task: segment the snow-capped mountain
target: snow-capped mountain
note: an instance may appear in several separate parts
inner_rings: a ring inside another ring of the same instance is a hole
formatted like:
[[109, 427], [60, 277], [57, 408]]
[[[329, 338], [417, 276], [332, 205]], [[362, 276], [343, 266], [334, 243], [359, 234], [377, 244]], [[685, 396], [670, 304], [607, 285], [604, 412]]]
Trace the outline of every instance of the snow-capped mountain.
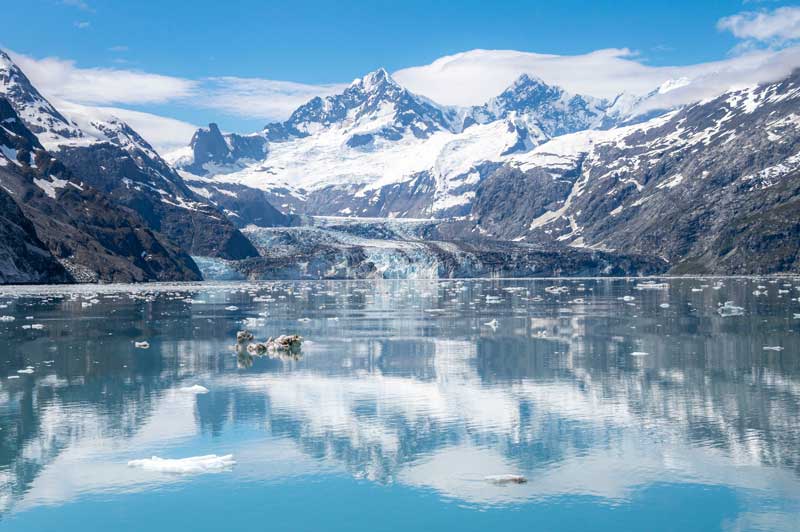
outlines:
[[532, 137], [537, 140], [536, 144], [553, 137], [582, 130], [600, 127], [604, 122], [609, 101], [586, 96], [571, 94], [556, 86], [550, 86], [540, 79], [523, 73], [510, 87], [482, 106], [472, 108], [465, 119], [467, 127], [471, 122], [483, 124], [494, 121], [504, 119], [524, 126]]
[[340, 94], [323, 98], [317, 97], [295, 110], [286, 122], [269, 125], [265, 128], [266, 136], [271, 140], [310, 136], [326, 128], [337, 127], [347, 129], [351, 134], [347, 141], [347, 146], [355, 148], [370, 145], [375, 139], [398, 140], [410, 133], [420, 139], [428, 138], [436, 131], [451, 131], [454, 127], [454, 112], [412, 93], [398, 84], [385, 69], [381, 68], [353, 82]]
[[800, 71], [781, 81], [733, 91], [637, 125], [602, 131], [587, 131], [558, 137], [519, 156], [481, 182], [468, 217], [450, 228], [467, 235], [479, 229], [497, 238], [545, 244], [549, 243], [658, 255], [671, 262], [673, 272], [753, 273], [797, 270], [800, 265], [800, 228], [797, 223], [800, 206]]
[[135, 130], [109, 112], [75, 104], [61, 103], [58, 110], [42, 95], [6, 53], [0, 51], [0, 96], [5, 96], [21, 120], [36, 136], [39, 142], [75, 175], [79, 175], [84, 183], [105, 194], [118, 204], [137, 210], [150, 228], [164, 235], [188, 253], [238, 259], [257, 255], [257, 251], [218, 208], [193, 192], [183, 180]]
[[[404, 102], [413, 97], [380, 71], [355, 82], [341, 95], [316, 100], [298, 110], [285, 124], [271, 125], [261, 133], [266, 142], [264, 159], [226, 173], [207, 172], [202, 178], [184, 172], [184, 179], [211, 195], [254, 190], [285, 213], [367, 217], [439, 218], [443, 239], [496, 238], [552, 246], [567, 245], [656, 255], [670, 261], [675, 271], [753, 272], [800, 267], [800, 259], [786, 247], [777, 261], [764, 256], [765, 221], [782, 234], [778, 241], [795, 242], [798, 231], [789, 227], [794, 198], [784, 187], [800, 169], [795, 160], [800, 147], [796, 116], [798, 75], [767, 85], [732, 91], [714, 99], [671, 111], [664, 96], [684, 88], [689, 80], [671, 80], [641, 96], [623, 94], [609, 101], [569, 94], [532, 76], [523, 76], [485, 105], [468, 109], [445, 109], [420, 98], [426, 112], [407, 115], [431, 119], [424, 136], [397, 117], [407, 116], [387, 94], [403, 94]], [[370, 136], [365, 144], [351, 142], [363, 134]], [[737, 231], [748, 234], [744, 241], [734, 235]], [[379, 135], [375, 132], [394, 131], [398, 135]]]
[[[523, 153], [555, 136], [592, 127], [607, 126], [611, 119], [606, 112], [608, 101], [571, 94], [531, 76], [521, 76], [506, 91], [483, 106], [463, 110], [438, 105], [403, 88], [383, 68], [353, 82], [342, 94], [314, 99], [297, 109], [286, 122], [267, 125], [262, 132], [246, 137], [221, 133], [213, 126], [197, 132], [190, 147], [169, 157], [173, 164], [184, 171], [183, 178], [216, 202], [232, 192], [233, 185], [262, 191], [271, 203], [286, 213], [371, 216], [445, 216], [462, 214], [468, 210], [477, 184], [487, 172], [519, 153]], [[250, 150], [237, 149], [244, 138], [256, 148]], [[253, 154], [261, 155], [261, 160], [253, 161]], [[248, 154], [237, 158], [236, 152]]]
[[222, 134], [217, 124], [211, 123], [208, 128], [200, 128], [194, 134], [189, 145], [174, 156], [173, 161], [175, 165], [183, 168], [197, 175], [204, 175], [210, 173], [219, 173], [243, 168], [247, 165], [263, 160], [266, 155], [267, 140], [264, 136], [257, 133], [249, 135], [240, 135], [233, 133]]
[[84, 134], [76, 124], [70, 121], [52, 106], [39, 92], [21, 70], [4, 51], [0, 50], [0, 96], [5, 97], [14, 108], [20, 117], [37, 136], [42, 144], [48, 148], [57, 147], [59, 143], [69, 144], [84, 143], [88, 142]]
[[3, 239], [0, 243], [0, 279], [4, 282], [65, 282], [74, 280], [97, 281], [200, 280], [200, 272], [190, 257], [165, 238], [151, 230], [136, 212], [113, 202], [111, 198], [86, 183], [43, 147], [36, 136], [27, 127], [7, 99], [0, 97], [0, 178], [2, 214], [10, 223], [2, 229]]

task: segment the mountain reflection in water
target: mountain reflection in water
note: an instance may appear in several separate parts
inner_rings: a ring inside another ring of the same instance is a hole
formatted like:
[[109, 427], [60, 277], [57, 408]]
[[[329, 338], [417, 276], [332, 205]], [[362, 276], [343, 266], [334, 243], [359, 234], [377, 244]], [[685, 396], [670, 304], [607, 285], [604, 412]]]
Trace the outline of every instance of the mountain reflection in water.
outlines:
[[[36, 529], [27, 519], [46, 509], [51, 519], [72, 504], [91, 508], [97, 496], [120, 503], [154, 490], [167, 497], [202, 489], [205, 496], [230, 489], [301, 486], [309, 495], [331, 478], [430, 499], [445, 513], [450, 506], [489, 513], [547, 508], [626, 508], [668, 485], [674, 494], [694, 486], [734, 494], [723, 503], [698, 508], [720, 529], [800, 529], [800, 359], [798, 279], [667, 279], [663, 287], [643, 285], [642, 280], [301, 282], [203, 285], [36, 287], [5, 288], [0, 298], [0, 314], [16, 318], [0, 322], [0, 523], [17, 530]], [[127, 461], [156, 455], [175, 458], [233, 453], [237, 463], [231, 470], [204, 476], [173, 475], [128, 467]], [[236, 332], [246, 327], [261, 339], [296, 332], [307, 339], [299, 356], [250, 357], [232, 350]], [[489, 475], [524, 474], [528, 483], [510, 485], [485, 481]], [[729, 300], [746, 310], [742, 316], [722, 316], [716, 309]], [[668, 514], [664, 507], [643, 510], [654, 520]], [[150, 349], [135, 349], [139, 340], [148, 340]], [[186, 391], [198, 383], [209, 393]], [[17, 373], [30, 365], [34, 373]]]

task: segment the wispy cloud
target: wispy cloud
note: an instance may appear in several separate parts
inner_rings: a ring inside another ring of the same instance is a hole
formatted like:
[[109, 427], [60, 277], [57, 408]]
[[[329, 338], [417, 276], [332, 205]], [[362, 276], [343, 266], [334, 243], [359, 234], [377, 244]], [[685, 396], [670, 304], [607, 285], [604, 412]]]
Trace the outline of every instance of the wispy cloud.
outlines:
[[32, 81], [46, 96], [81, 103], [98, 105], [127, 104], [154, 104], [187, 99], [195, 95], [200, 82], [183, 78], [130, 70], [105, 68], [78, 68], [73, 61], [57, 58], [34, 59], [26, 55], [10, 52], [10, 55]]
[[[764, 47], [718, 61], [685, 66], [651, 66], [643, 63], [634, 51], [626, 49], [606, 49], [573, 56], [522, 52], [510, 50], [475, 50], [443, 57], [430, 64], [399, 70], [393, 74], [396, 80], [414, 92], [446, 105], [478, 105], [497, 95], [523, 73], [532, 74], [572, 92], [610, 98], [624, 91], [633, 94], [645, 94], [667, 81], [683, 78], [690, 80], [688, 85], [662, 95], [653, 105], [679, 105], [715, 96], [729, 89], [779, 79], [800, 66], [800, 46], [787, 45], [779, 49]], [[332, 94], [345, 89], [346, 83], [316, 85], [256, 78], [230, 77], [213, 77], [194, 80], [121, 68], [80, 68], [72, 61], [53, 57], [38, 59], [11, 52], [12, 57], [46, 96], [61, 101], [91, 106], [108, 107], [124, 120], [128, 121], [157, 147], [167, 149], [188, 141], [193, 125], [118, 108], [122, 106], [174, 103], [186, 107], [208, 110], [208, 121], [227, 116], [261, 120], [265, 123], [285, 119], [296, 108], [314, 97]], [[795, 34], [786, 28], [769, 32], [737, 26], [737, 35], [768, 35], [790, 38]], [[121, 52], [128, 47], [118, 45], [108, 49]]]
[[74, 21], [74, 26], [79, 29], [86, 29], [90, 27], [91, 23], [88, 21], [76, 21], [75, 23]]
[[115, 107], [98, 107], [84, 106], [71, 102], [57, 99], [53, 99], [51, 103], [60, 111], [80, 124], [82, 120], [109, 120], [112, 116], [127, 123], [155, 148], [160, 153], [167, 153], [187, 145], [198, 126], [187, 122], [143, 112]]
[[749, 11], [739, 13], [720, 19], [717, 24], [718, 29], [722, 31], [729, 31], [736, 37], [744, 41], [736, 49], [749, 49], [759, 44], [772, 47], [782, 47], [793, 44], [800, 38], [800, 7], [781, 7], [773, 10]]
[[609, 98], [623, 92], [642, 95], [670, 80], [685, 78], [691, 80], [692, 90], [673, 91], [672, 98], [680, 96], [688, 99], [680, 103], [713, 96], [734, 87], [778, 79], [800, 66], [800, 48], [792, 47], [781, 51], [761, 50], [719, 61], [685, 66], [670, 66], [654, 67], [640, 62], [636, 54], [629, 49], [607, 49], [574, 56], [540, 54], [507, 50], [475, 50], [440, 58], [428, 65], [404, 69], [393, 74], [396, 79], [411, 90], [424, 95], [442, 104], [457, 105], [479, 105], [499, 93], [523, 73], [536, 75], [548, 83], [560, 86], [571, 92]]
[[114, 52], [120, 53], [121, 52], [127, 52], [129, 49], [129, 47], [125, 45], [117, 45], [108, 48], [109, 51]]
[[228, 77], [217, 77], [205, 80], [200, 94], [192, 101], [200, 106], [221, 111], [235, 116], [268, 120], [284, 119], [295, 109], [314, 97], [333, 94], [342, 90], [347, 84], [311, 85], [292, 82], [252, 78]]

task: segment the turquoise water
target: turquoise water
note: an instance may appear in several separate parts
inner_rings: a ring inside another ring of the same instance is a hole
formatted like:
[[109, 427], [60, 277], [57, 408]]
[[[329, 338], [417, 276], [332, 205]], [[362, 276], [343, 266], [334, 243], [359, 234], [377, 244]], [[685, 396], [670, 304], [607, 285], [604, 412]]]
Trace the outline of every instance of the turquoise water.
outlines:
[[[800, 279], [663, 279], [658, 286], [635, 280], [333, 282], [133, 286], [0, 288], [0, 398], [0, 530], [26, 531], [385, 530], [800, 530]], [[236, 331], [247, 328], [259, 339], [295, 332], [306, 338], [301, 353], [254, 357], [234, 350]], [[174, 473], [175, 463], [150, 459], [188, 459], [206, 455], [232, 455], [227, 462], [180, 462], [191, 469]], [[497, 483], [496, 475], [524, 475], [526, 483]]]

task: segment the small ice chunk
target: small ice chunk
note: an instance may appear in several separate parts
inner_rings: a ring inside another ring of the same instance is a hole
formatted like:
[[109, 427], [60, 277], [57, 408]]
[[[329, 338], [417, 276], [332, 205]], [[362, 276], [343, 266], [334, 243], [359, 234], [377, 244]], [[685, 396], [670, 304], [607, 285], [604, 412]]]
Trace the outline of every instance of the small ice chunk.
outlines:
[[781, 346], [764, 346], [763, 349], [765, 351], [775, 351], [780, 352], [778, 351], [782, 351], [785, 349]]
[[31, 365], [23, 369], [17, 370], [17, 373], [24, 374], [30, 374], [34, 373], [34, 369]]
[[183, 393], [204, 394], [210, 392], [207, 388], [201, 385], [195, 385], [179, 388], [178, 391]]
[[146, 459], [132, 460], [128, 462], [128, 466], [141, 468], [150, 471], [181, 474], [196, 474], [218, 472], [228, 469], [236, 463], [232, 454], [219, 456], [215, 454], [209, 455], [191, 457], [180, 459], [167, 459], [156, 456]]
[[635, 299], [635, 297], [628, 295], [621, 297], [620, 299], [627, 302], [636, 300]]
[[717, 311], [723, 317], [744, 315], [744, 308], [740, 307], [734, 305], [732, 301], [726, 301], [723, 305], [718, 308]]
[[15, 317], [14, 316], [4, 315], [5, 316], [0, 316], [0, 322], [10, 322], [15, 321]]
[[145, 349], [149, 349], [150, 345], [149, 342], [145, 341], [135, 341], [134, 344], [135, 348]]
[[498, 321], [495, 319], [494, 319], [489, 322], [483, 324], [489, 327], [494, 331], [496, 331], [498, 327]]
[[648, 356], [649, 354], [650, 353], [639, 351], [633, 351], [635, 352], [631, 352], [631, 356], [639, 357], [644, 356]]
[[662, 303], [658, 306], [661, 308], [665, 309], [670, 307], [669, 303]]
[[235, 311], [239, 309], [237, 306], [232, 305], [224, 307], [226, 308], [224, 309], [230, 311]]
[[550, 286], [545, 288], [545, 292], [556, 295], [570, 291], [568, 290], [570, 289], [566, 286]]

